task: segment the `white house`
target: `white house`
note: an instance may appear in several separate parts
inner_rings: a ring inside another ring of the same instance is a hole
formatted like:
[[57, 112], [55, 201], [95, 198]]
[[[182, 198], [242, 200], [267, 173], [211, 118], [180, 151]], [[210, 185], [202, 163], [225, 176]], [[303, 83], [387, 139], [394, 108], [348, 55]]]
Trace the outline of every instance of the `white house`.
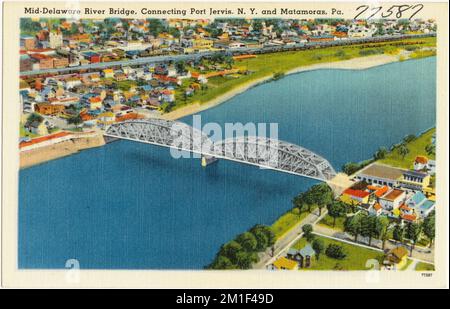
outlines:
[[397, 189], [393, 189], [389, 191], [386, 194], [379, 198], [379, 203], [383, 208], [383, 209], [391, 211], [398, 208], [401, 205], [405, 199], [406, 193], [402, 190]]

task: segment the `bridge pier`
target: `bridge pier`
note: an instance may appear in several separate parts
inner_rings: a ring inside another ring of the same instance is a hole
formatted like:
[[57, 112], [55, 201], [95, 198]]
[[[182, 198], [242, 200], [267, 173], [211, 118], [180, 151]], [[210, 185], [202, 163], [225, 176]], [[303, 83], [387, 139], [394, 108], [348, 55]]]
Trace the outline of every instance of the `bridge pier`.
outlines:
[[218, 161], [218, 158], [211, 156], [206, 155], [202, 155], [201, 159], [201, 163], [202, 167], [205, 167]]

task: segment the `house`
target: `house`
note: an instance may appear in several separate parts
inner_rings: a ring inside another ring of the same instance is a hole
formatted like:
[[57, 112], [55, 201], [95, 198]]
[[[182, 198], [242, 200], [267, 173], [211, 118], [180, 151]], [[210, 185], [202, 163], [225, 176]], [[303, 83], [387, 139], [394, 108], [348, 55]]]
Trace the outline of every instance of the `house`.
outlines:
[[103, 76], [106, 78], [113, 78], [114, 76], [114, 70], [112, 69], [104, 69], [103, 72]]
[[299, 251], [300, 260], [299, 265], [302, 268], [308, 268], [311, 266], [312, 262], [312, 258], [315, 254], [315, 252], [313, 248], [309, 244], [307, 245], [301, 249]]
[[101, 109], [102, 107], [102, 101], [101, 97], [97, 96], [89, 98], [89, 109], [92, 110]]
[[401, 246], [398, 246], [388, 252], [383, 263], [384, 264], [386, 268], [391, 269], [398, 270], [403, 268], [406, 264], [407, 263], [408, 251], [405, 247]]
[[54, 104], [42, 103], [38, 103], [34, 105], [34, 110], [38, 113], [44, 115], [54, 115], [59, 114], [64, 112], [65, 108], [65, 106], [61, 104]]
[[100, 114], [99, 114], [97, 119], [99, 124], [100, 123], [106, 125], [107, 125], [111, 124], [115, 122], [115, 114], [112, 112], [105, 112]]
[[357, 173], [356, 177], [357, 179], [365, 181], [370, 184], [381, 185], [390, 186], [388, 187], [393, 187], [397, 185], [399, 180], [402, 176], [405, 170], [375, 163], [366, 167]]
[[340, 198], [341, 200], [342, 201], [348, 204], [364, 204], [368, 203], [368, 201], [370, 193], [366, 191], [349, 188], [345, 190], [344, 190]]
[[70, 89], [82, 84], [81, 80], [79, 78], [75, 77], [70, 77], [65, 80], [65, 85], [66, 89]]
[[285, 257], [281, 257], [268, 266], [268, 269], [271, 270], [298, 270], [298, 263]]
[[417, 171], [422, 171], [427, 169], [428, 162], [428, 158], [424, 156], [416, 156], [414, 163], [414, 170]]
[[430, 182], [430, 177], [431, 176], [426, 173], [417, 171], [405, 171], [399, 181], [400, 188], [401, 187], [410, 190], [416, 191], [420, 191], [429, 186]]
[[382, 213], [383, 208], [382, 207], [379, 203], [376, 203], [372, 205], [369, 209], [369, 214], [377, 216], [381, 215]]
[[90, 62], [91, 63], [97, 63], [101, 61], [101, 56], [99, 54], [92, 52], [87, 52], [83, 53], [84, 58]]
[[403, 202], [405, 198], [406, 193], [402, 190], [397, 189], [393, 189], [389, 191], [386, 194], [379, 198], [379, 204], [386, 210], [391, 211], [398, 208]]
[[406, 201], [406, 205], [411, 208], [414, 209], [415, 213], [419, 215], [421, 218], [425, 218], [431, 211], [435, 209], [435, 203], [432, 201], [427, 199], [427, 197], [420, 191], [418, 191], [411, 197]]
[[34, 37], [32, 36], [25, 36], [21, 37], [21, 43], [23, 47], [27, 50], [35, 49], [36, 47], [36, 41]]

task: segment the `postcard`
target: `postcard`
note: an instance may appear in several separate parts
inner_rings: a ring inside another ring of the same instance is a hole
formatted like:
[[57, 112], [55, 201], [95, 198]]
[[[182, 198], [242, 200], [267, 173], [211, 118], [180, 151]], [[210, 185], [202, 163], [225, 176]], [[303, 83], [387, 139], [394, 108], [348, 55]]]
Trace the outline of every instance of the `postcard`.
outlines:
[[448, 278], [448, 73], [447, 3], [423, 2], [119, 2], [5, 2], [3, 7], [2, 194], [2, 283], [8, 287], [271, 288], [361, 287], [374, 288], [444, 287]]

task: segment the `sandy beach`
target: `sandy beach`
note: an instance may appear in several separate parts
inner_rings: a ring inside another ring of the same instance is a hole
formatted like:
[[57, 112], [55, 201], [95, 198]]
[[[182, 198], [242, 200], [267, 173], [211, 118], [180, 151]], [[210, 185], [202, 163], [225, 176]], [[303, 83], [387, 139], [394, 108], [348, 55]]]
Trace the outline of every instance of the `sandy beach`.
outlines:
[[73, 139], [66, 141], [47, 146], [41, 147], [32, 150], [20, 151], [20, 168], [24, 168], [28, 167], [52, 160], [73, 154], [85, 149], [103, 146], [105, 142], [102, 135], [97, 135], [93, 137], [86, 137]]
[[[286, 72], [285, 75], [322, 69], [337, 69], [362, 70], [390, 63], [399, 61], [399, 56], [382, 54], [383, 55], [377, 55], [355, 58], [347, 60], [322, 63], [306, 66], [299, 67]], [[274, 76], [268, 76], [251, 81], [223, 94], [208, 102], [202, 104], [198, 103], [194, 103], [188, 106], [182, 107], [166, 114], [162, 114], [161, 118], [169, 120], [173, 120], [197, 113], [216, 106], [249, 89], [260, 84], [271, 80]]]

